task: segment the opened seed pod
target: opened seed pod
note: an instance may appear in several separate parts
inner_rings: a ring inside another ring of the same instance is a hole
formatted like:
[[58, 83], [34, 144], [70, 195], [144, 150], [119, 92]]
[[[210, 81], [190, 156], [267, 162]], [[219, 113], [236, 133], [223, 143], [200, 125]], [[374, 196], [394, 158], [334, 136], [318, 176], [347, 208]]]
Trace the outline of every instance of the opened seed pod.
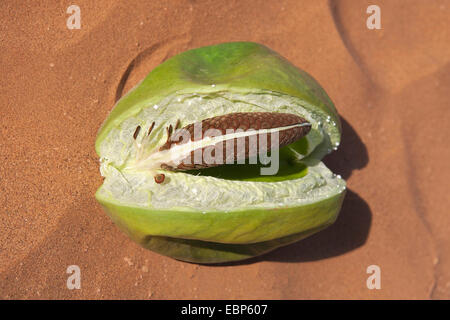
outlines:
[[341, 129], [338, 116], [331, 100], [314, 79], [265, 46], [248, 42], [234, 42], [205, 47], [184, 52], [166, 61], [157, 67], [135, 88], [119, 100], [100, 130], [96, 142], [104, 182], [95, 196], [115, 223], [134, 240], [146, 248], [177, 259], [200, 263], [215, 263], [246, 259], [299, 240], [327, 227], [337, 218], [345, 193], [345, 182], [333, 173], [319, 160], [339, 145]]

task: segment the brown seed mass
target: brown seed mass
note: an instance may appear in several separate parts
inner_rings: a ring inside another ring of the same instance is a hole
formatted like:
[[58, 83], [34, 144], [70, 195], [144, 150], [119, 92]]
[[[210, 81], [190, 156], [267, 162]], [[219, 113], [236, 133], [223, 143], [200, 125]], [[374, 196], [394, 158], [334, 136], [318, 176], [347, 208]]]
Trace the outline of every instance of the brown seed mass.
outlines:
[[[160, 151], [169, 149], [173, 146], [183, 144], [189, 142], [182, 139], [182, 133], [188, 131], [191, 141], [197, 141], [209, 136], [214, 136], [209, 129], [215, 129], [225, 136], [227, 128], [235, 130], [240, 129], [244, 131], [249, 130], [271, 129], [284, 127], [297, 124], [306, 124], [302, 126], [279, 131], [279, 142], [278, 147], [280, 148], [296, 141], [305, 136], [311, 130], [311, 125], [303, 118], [293, 114], [286, 113], [264, 112], [241, 112], [239, 113], [233, 113], [201, 120], [201, 136], [197, 137], [194, 136], [194, 127], [200, 123], [196, 123], [190, 124], [181, 129], [177, 130], [172, 134], [171, 125], [168, 131], [168, 138], [165, 144], [159, 148]], [[260, 153], [264, 153], [272, 149], [271, 142], [271, 134], [267, 134], [266, 146], [257, 144], [262, 139], [261, 135], [256, 133], [250, 137], [240, 138], [233, 138], [223, 144], [223, 159], [222, 163], [232, 163], [256, 155], [255, 149]], [[192, 151], [190, 156], [186, 157], [176, 168], [166, 164], [162, 164], [162, 168], [173, 170], [188, 170], [197, 169], [215, 166], [221, 164], [207, 163], [202, 160], [201, 163], [195, 163], [195, 153], [201, 152], [201, 159], [203, 159], [204, 152], [207, 151], [214, 156], [215, 145]], [[245, 148], [237, 148], [245, 143]], [[230, 152], [233, 148], [235, 152]]]

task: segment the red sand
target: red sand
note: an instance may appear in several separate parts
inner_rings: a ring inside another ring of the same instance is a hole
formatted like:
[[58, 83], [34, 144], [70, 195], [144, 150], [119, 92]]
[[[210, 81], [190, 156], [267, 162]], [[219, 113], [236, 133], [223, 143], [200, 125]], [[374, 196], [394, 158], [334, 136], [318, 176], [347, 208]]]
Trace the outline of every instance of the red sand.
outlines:
[[[0, 4], [1, 75], [0, 80], [0, 203], [1, 207], [0, 238], [0, 298], [102, 299], [229, 298], [309, 299], [324, 298], [450, 298], [450, 198], [448, 194], [450, 176], [448, 138], [450, 134], [450, 1], [375, 1], [381, 8], [382, 30], [367, 30], [366, 9], [372, 1], [167, 1], [127, 1], [118, 5], [106, 0], [94, 1], [78, 0], [82, 19], [82, 30], [67, 30], [66, 5], [35, 1], [19, 4], [5, 1]], [[324, 160], [332, 170], [347, 179], [349, 190], [339, 219], [332, 227], [303, 241], [241, 264], [225, 266], [201, 266], [176, 261], [142, 249], [114, 226], [93, 197], [102, 181], [94, 148], [95, 134], [117, 99], [164, 59], [185, 50], [205, 45], [238, 40], [256, 41], [269, 46], [318, 79], [334, 101], [343, 119], [343, 142], [339, 150]], [[81, 290], [68, 290], [66, 268], [74, 264], [81, 266]], [[366, 268], [373, 264], [381, 267], [381, 290], [368, 290]], [[137, 58], [123, 89], [120, 84], [128, 67]]]

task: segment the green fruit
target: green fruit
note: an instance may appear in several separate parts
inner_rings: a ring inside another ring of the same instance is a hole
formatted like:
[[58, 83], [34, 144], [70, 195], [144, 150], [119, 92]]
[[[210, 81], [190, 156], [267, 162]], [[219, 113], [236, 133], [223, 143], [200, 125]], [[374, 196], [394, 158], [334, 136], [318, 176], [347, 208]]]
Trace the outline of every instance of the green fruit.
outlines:
[[[241, 260], [261, 254], [308, 236], [332, 224], [337, 217], [345, 194], [345, 182], [326, 168], [320, 159], [339, 145], [341, 130], [339, 119], [333, 104], [325, 92], [314, 79], [265, 46], [248, 42], [234, 42], [205, 47], [184, 52], [166, 61], [154, 69], [141, 83], [118, 102], [101, 128], [96, 141], [96, 150], [100, 158], [102, 175], [106, 178], [95, 196], [114, 222], [134, 240], [149, 249], [176, 259], [200, 263], [214, 263]], [[261, 164], [227, 165], [193, 171], [177, 172], [158, 169], [165, 177], [164, 183], [155, 183], [155, 170], [134, 170], [133, 165], [141, 152], [149, 153], [163, 145], [167, 139], [166, 128], [180, 120], [183, 126], [209, 118], [237, 112], [275, 112], [296, 114], [311, 123], [311, 131], [300, 140], [280, 149], [280, 168], [275, 176], [260, 176]], [[145, 133], [155, 122], [151, 135]], [[138, 136], [137, 126], [144, 129]]]

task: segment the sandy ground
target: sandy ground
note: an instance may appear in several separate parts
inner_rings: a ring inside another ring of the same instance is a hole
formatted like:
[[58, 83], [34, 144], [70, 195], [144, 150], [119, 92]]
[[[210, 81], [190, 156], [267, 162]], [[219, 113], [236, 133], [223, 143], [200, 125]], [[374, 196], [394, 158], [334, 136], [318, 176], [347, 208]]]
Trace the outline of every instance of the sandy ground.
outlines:
[[[448, 194], [450, 176], [448, 139], [450, 132], [450, 1], [229, 1], [125, 1], [121, 4], [106, 0], [96, 1], [76, 0], [81, 9], [82, 30], [68, 30], [66, 25], [68, 1], [2, 1], [0, 5], [0, 116], [0, 298], [121, 299], [211, 298], [330, 299], [343, 298], [450, 298], [450, 198]], [[202, 266], [175, 261], [143, 249], [126, 237], [109, 219], [93, 197], [102, 181], [94, 148], [96, 133], [115, 101], [157, 65], [174, 54], [200, 46], [236, 40], [256, 41], [269, 46], [318, 79], [335, 102], [343, 121], [343, 142], [339, 150], [325, 159], [327, 166], [347, 179], [349, 190], [340, 217], [332, 227], [303, 241], [241, 264], [221, 266]], [[374, 2], [381, 7], [382, 30], [366, 29], [366, 8]], [[368, 290], [366, 267], [377, 264], [381, 269], [381, 290]], [[81, 290], [67, 290], [68, 265], [81, 266]]]

